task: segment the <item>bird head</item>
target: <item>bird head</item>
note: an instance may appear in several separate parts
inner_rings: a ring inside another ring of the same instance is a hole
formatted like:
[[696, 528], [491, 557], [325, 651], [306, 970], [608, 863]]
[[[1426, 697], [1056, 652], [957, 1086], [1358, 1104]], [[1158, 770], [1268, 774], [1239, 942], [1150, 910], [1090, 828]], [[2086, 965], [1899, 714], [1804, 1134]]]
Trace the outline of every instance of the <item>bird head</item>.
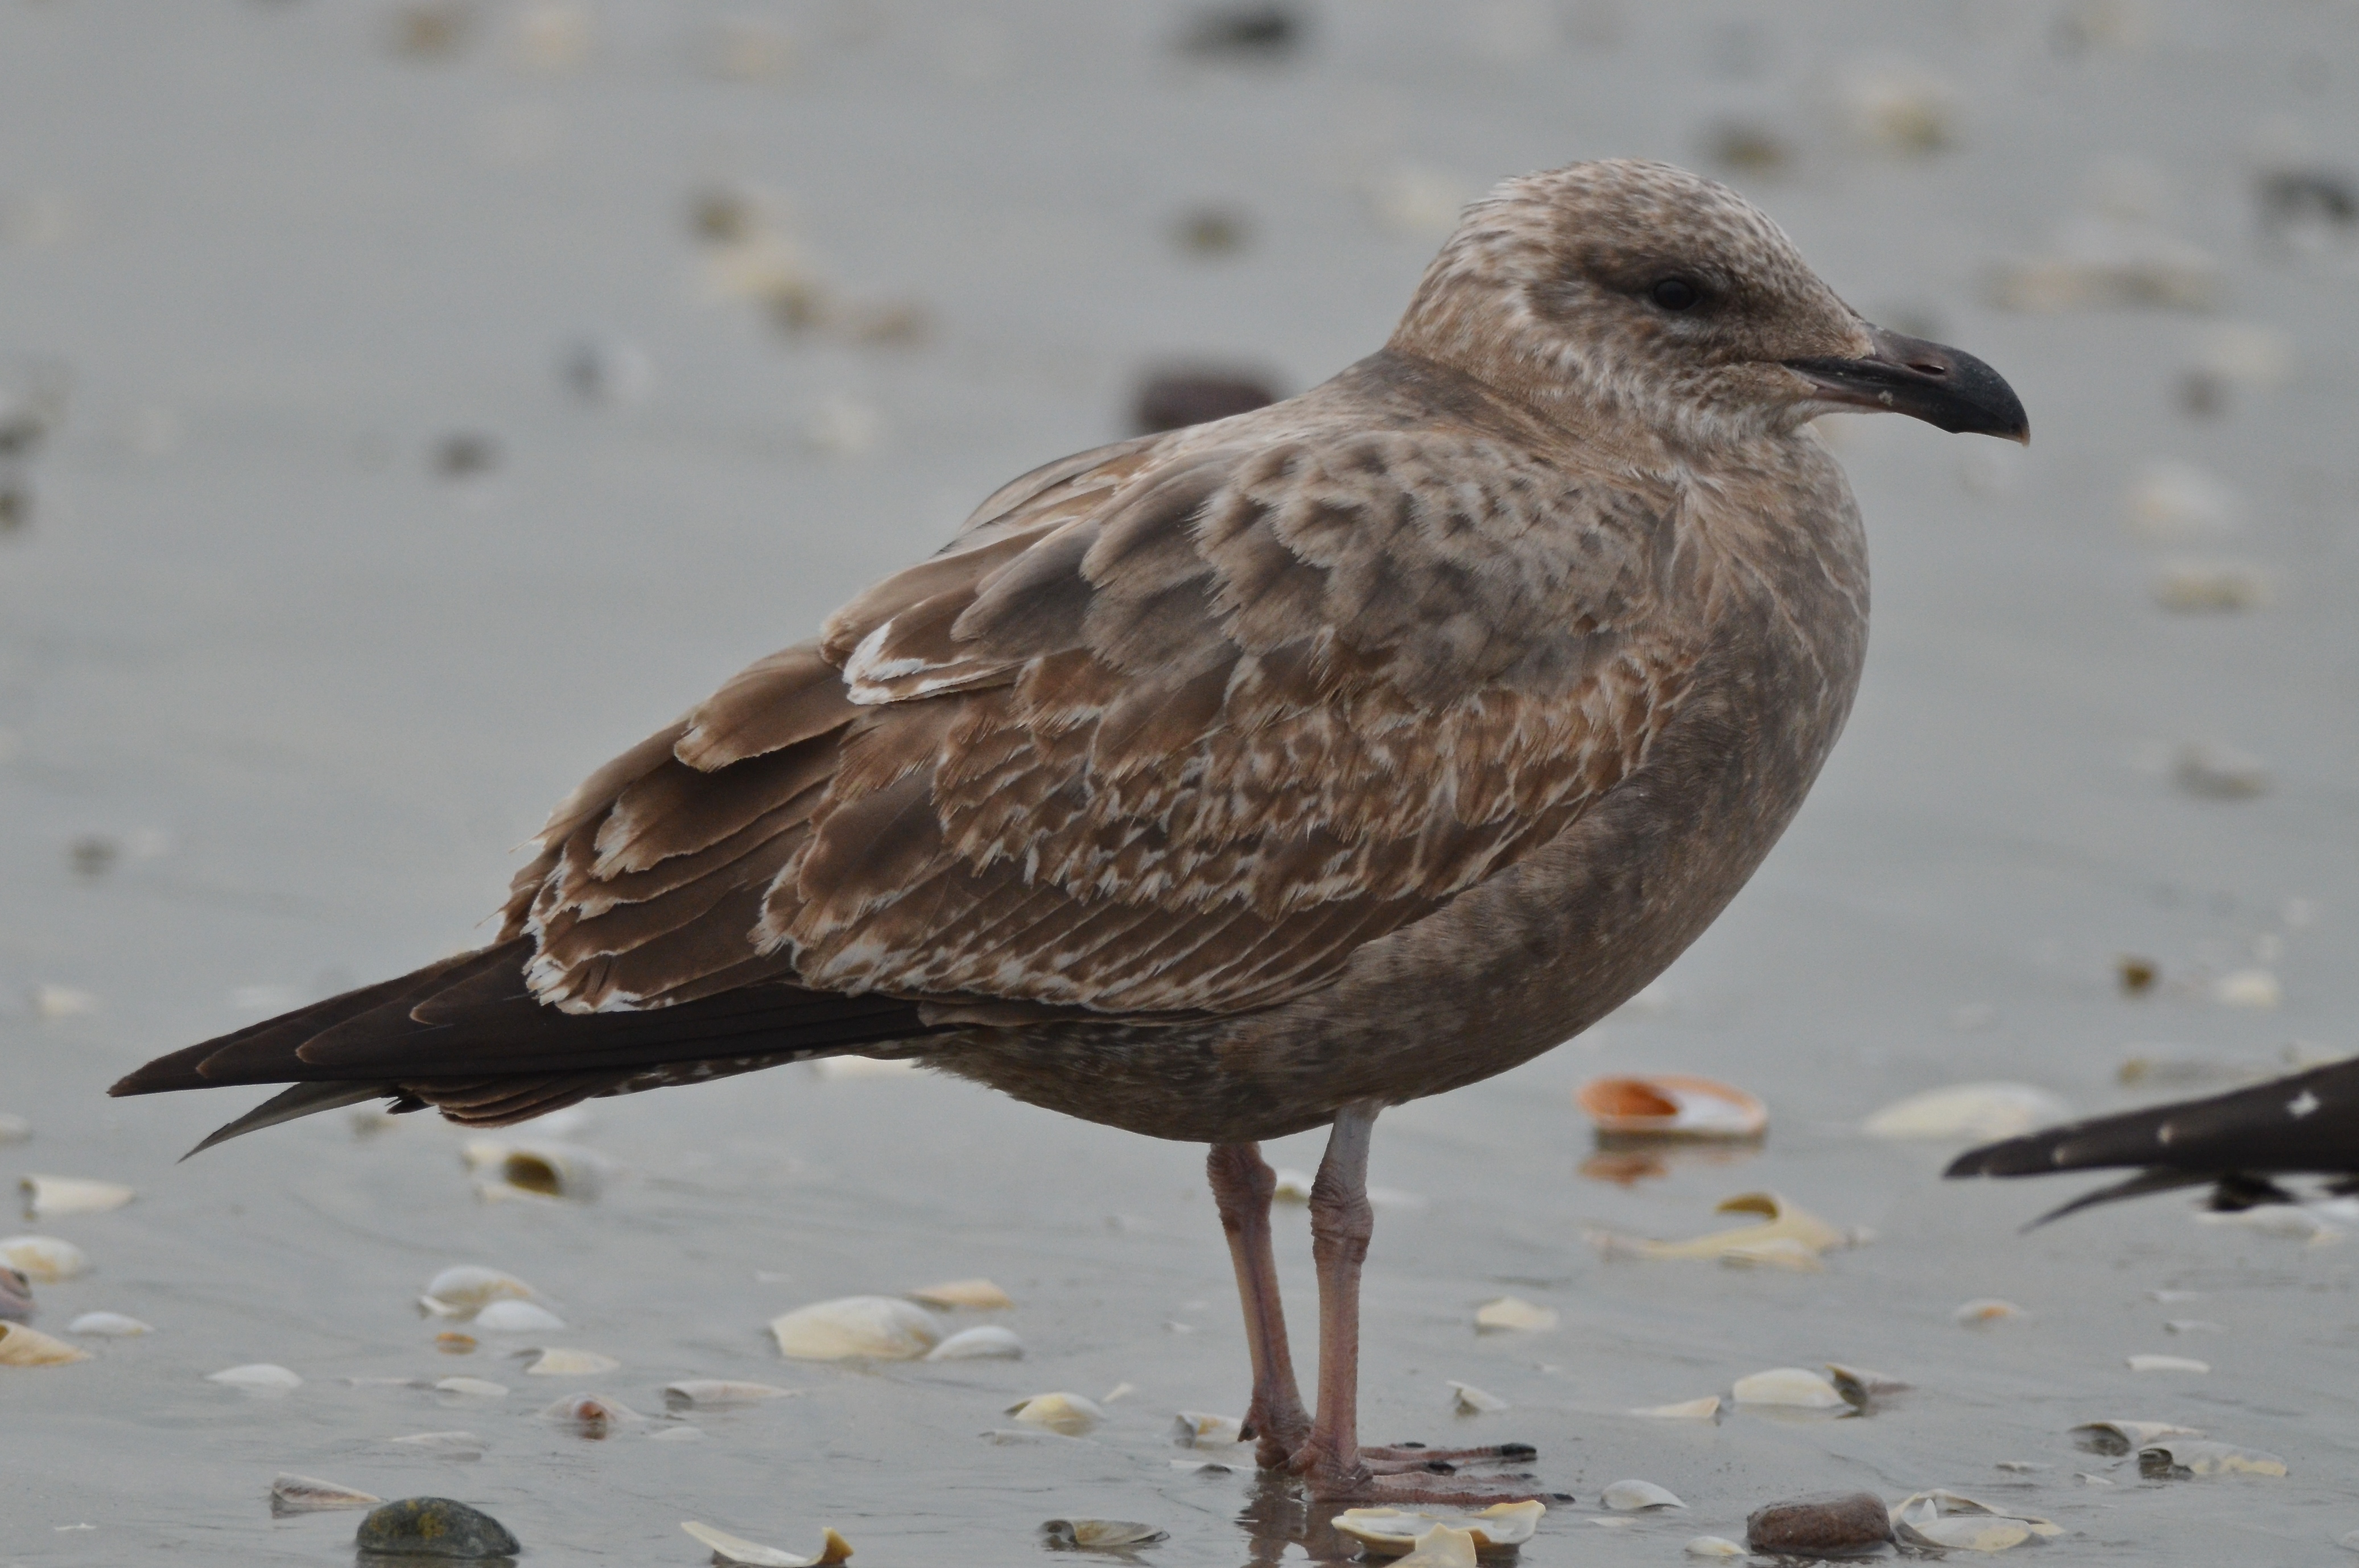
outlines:
[[1866, 409], [1902, 412], [1947, 430], [2028, 441], [2027, 420], [2018, 398], [1992, 367], [1964, 352], [1882, 330], [1863, 320], [1812, 271], [1788, 236], [1761, 211], [1724, 186], [1665, 164], [1619, 159], [1583, 163], [1506, 180], [1473, 206], [1429, 269], [1390, 346], [1463, 370], [1576, 426], [1635, 426], [1675, 446], [1716, 445], [1788, 432], [1822, 413]]

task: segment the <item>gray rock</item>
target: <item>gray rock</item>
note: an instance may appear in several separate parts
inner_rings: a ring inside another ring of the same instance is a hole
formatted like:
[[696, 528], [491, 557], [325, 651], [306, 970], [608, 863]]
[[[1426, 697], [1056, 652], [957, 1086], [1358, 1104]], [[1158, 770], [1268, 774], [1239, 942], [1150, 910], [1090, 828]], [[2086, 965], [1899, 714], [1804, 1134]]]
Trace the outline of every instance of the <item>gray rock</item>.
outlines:
[[363, 1553], [480, 1560], [512, 1556], [521, 1550], [519, 1541], [502, 1525], [488, 1515], [462, 1503], [440, 1497], [415, 1497], [391, 1501], [371, 1511], [360, 1524], [355, 1544]]
[[1746, 1543], [1756, 1552], [1804, 1556], [1861, 1553], [1893, 1541], [1888, 1509], [1875, 1494], [1861, 1492], [1849, 1494], [1825, 1494], [1767, 1505], [1748, 1516]]

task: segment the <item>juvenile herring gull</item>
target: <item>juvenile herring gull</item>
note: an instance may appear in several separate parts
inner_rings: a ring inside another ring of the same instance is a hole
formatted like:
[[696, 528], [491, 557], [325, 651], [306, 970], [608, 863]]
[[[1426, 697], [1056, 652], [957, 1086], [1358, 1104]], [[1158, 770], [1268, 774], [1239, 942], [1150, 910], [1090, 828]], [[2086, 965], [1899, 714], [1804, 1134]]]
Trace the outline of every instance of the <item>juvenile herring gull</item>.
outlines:
[[[1498, 1074], [1582, 1030], [1644, 986], [1701, 932], [1754, 872], [1799, 807], [1851, 708], [1867, 629], [1864, 539], [1844, 476], [1807, 424], [1831, 410], [1896, 409], [1948, 430], [2026, 439], [2025, 412], [2001, 377], [1969, 354], [1876, 329], [1839, 299], [1767, 215], [1720, 185], [1658, 163], [1606, 160], [1510, 180], [1467, 211], [1384, 348], [1299, 397], [1224, 419], [1099, 448], [1042, 466], [992, 495], [939, 554], [886, 578], [592, 776], [549, 818], [491, 945], [157, 1060], [114, 1092], [292, 1083], [208, 1141], [373, 1095], [472, 1126], [503, 1126], [575, 1102], [844, 1052], [911, 1058], [1063, 1113], [1160, 1138], [1201, 1141], [1244, 1302], [1255, 1379], [1247, 1420], [1264, 1465], [1292, 1467], [1320, 1497], [1460, 1498], [1523, 1495], [1449, 1474], [1455, 1462], [1528, 1458], [1529, 1449], [1381, 1450], [1356, 1443], [1358, 1282], [1372, 1228], [1364, 1161], [1380, 1109]], [[1315, 1413], [1299, 1397], [1276, 1285], [1263, 1138], [1332, 1127], [1310, 1203], [1321, 1312]]]

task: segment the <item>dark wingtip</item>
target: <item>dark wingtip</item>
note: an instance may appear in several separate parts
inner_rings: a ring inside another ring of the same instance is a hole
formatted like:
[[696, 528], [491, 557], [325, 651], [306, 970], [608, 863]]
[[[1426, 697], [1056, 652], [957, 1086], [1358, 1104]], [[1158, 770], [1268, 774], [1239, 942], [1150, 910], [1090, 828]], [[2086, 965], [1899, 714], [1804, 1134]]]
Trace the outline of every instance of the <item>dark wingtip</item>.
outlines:
[[398, 1093], [392, 1085], [342, 1083], [309, 1083], [294, 1084], [204, 1138], [179, 1159], [182, 1162], [219, 1144], [251, 1132], [310, 1115]]

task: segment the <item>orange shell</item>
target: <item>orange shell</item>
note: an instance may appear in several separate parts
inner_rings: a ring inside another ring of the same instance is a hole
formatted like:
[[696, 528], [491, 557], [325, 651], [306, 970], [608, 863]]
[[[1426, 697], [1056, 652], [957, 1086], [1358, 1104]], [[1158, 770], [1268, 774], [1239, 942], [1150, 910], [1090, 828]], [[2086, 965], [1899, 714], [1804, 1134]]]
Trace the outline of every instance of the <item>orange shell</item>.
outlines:
[[1759, 1098], [1733, 1085], [1695, 1075], [1666, 1073], [1597, 1078], [1582, 1085], [1576, 1094], [1577, 1104], [1594, 1122], [1600, 1138], [1745, 1140], [1761, 1138], [1767, 1127], [1767, 1107]]

